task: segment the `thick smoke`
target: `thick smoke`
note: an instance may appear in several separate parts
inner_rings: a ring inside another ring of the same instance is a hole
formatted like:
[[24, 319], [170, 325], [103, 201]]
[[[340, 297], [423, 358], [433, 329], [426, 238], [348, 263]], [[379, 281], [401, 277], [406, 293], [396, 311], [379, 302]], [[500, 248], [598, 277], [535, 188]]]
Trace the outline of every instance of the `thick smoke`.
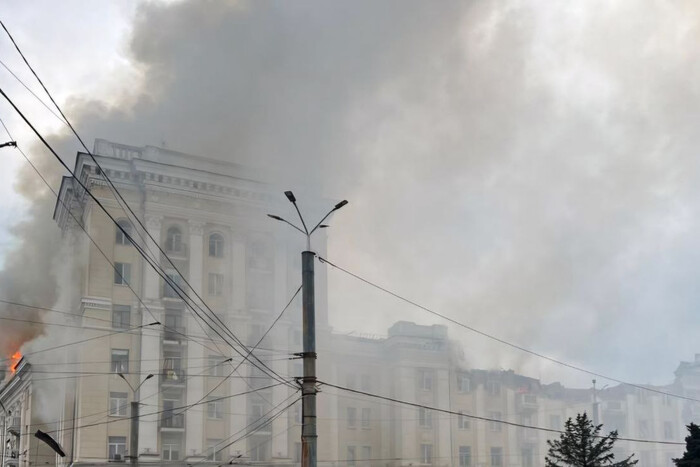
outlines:
[[[67, 107], [86, 141], [98, 137], [138, 145], [150, 144], [270, 168], [288, 176], [285, 185], [352, 201], [333, 221], [329, 254], [334, 260], [444, 313], [498, 335], [628, 379], [668, 380], [673, 364], [696, 351], [692, 346], [698, 296], [692, 278], [698, 276], [698, 166], [694, 152], [698, 146], [698, 7], [693, 3], [657, 1], [644, 5], [631, 1], [567, 4], [507, 2], [185, 2], [145, 5], [138, 11], [129, 45], [130, 60], [144, 72], [142, 87], [129, 91], [120, 105], [74, 99]], [[398, 318], [435, 323], [436, 319], [376, 293], [335, 271], [330, 271], [330, 317], [337, 328], [380, 332]], [[37, 278], [54, 242], [47, 196], [38, 196], [22, 250], [9, 259], [3, 276], [15, 280], [12, 290], [46, 305], [56, 295], [50, 278]], [[550, 376], [540, 362], [457, 330], [475, 367], [512, 366], [536, 376]], [[56, 137], [68, 156], [76, 151], [70, 138]], [[662, 350], [651, 344], [669, 335], [679, 336]]]

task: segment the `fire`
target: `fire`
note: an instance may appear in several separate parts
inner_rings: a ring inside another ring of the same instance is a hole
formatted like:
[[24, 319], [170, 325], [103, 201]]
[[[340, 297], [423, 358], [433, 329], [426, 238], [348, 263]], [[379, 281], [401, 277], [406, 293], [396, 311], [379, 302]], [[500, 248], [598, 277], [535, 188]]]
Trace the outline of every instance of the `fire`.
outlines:
[[17, 366], [22, 357], [22, 355], [20, 351], [16, 351], [10, 358], [11, 366], [10, 364], [11, 371], [14, 375]]

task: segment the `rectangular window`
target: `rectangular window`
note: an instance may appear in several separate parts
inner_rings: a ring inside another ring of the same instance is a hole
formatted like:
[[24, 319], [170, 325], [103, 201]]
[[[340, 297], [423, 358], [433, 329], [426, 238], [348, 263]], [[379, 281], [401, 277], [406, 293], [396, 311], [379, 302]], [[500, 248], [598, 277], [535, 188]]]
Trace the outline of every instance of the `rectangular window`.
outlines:
[[208, 291], [209, 295], [214, 296], [221, 296], [223, 293], [224, 275], [216, 273], [208, 273]]
[[110, 392], [109, 413], [112, 416], [127, 416], [127, 393], [117, 392]]
[[[458, 427], [463, 430], [470, 429], [470, 419], [467, 417], [463, 415], [459, 415], [458, 418]], [[464, 411], [460, 411], [460, 414], [465, 413]]]
[[431, 444], [421, 444], [421, 463], [424, 464], [432, 464], [433, 450], [433, 445]]
[[347, 446], [347, 465], [350, 466], [355, 466], [356, 464], [356, 450], [355, 446]]
[[366, 429], [371, 427], [370, 426], [370, 420], [371, 412], [370, 408], [362, 408], [361, 413], [361, 427]]
[[552, 429], [557, 430], [561, 430], [563, 425], [562, 424], [560, 415], [550, 415], [549, 420], [549, 428]]
[[347, 407], [347, 427], [350, 428], [355, 428], [356, 426], [356, 408], [352, 407]]
[[458, 391], [462, 393], [466, 393], [470, 392], [470, 380], [468, 374], [462, 373], [458, 373], [457, 378]]
[[488, 380], [486, 384], [486, 389], [488, 394], [492, 396], [497, 396], [501, 394], [501, 385], [499, 381], [492, 380]]
[[223, 357], [215, 356], [208, 356], [208, 370], [209, 376], [221, 377], [224, 376], [224, 369], [225, 365], [224, 361], [225, 361]]
[[[496, 421], [490, 421], [489, 423], [490, 431], [495, 432], [500, 432], [502, 428], [502, 424]], [[502, 414], [501, 412], [497, 411], [491, 411], [493, 412], [489, 412], [489, 418], [490, 418], [494, 420], [501, 420]]]
[[670, 440], [674, 439], [674, 435], [673, 424], [674, 423], [666, 421], [668, 422], [664, 422], [664, 436], [666, 440]]
[[419, 408], [419, 426], [423, 428], [432, 428], [432, 411], [424, 408]]
[[128, 329], [130, 326], [130, 315], [131, 307], [127, 305], [113, 305], [112, 310], [112, 327], [116, 329]]
[[362, 460], [368, 461], [371, 460], [371, 446], [363, 446], [362, 449]]
[[116, 436], [109, 436], [108, 439], [108, 454], [109, 460], [124, 460], [125, 455], [126, 451], [126, 437]]
[[459, 467], [472, 467], [471, 456], [471, 446], [459, 446]]
[[222, 440], [218, 439], [207, 439], [207, 460], [212, 461], [221, 461], [222, 457], [221, 451], [224, 449], [220, 445]]
[[433, 372], [429, 370], [419, 370], [419, 376], [420, 388], [423, 390], [432, 390], [433, 386]]
[[210, 419], [223, 419], [223, 405], [221, 400], [209, 400], [207, 403], [207, 417]]
[[121, 285], [126, 285], [130, 284], [131, 280], [131, 263], [126, 263], [114, 262], [114, 284]]
[[534, 461], [534, 457], [533, 448], [529, 447], [525, 447], [521, 449], [522, 463], [522, 467], [533, 467], [535, 466]]
[[163, 460], [168, 461], [175, 461], [180, 459], [179, 455], [182, 449], [181, 447], [182, 441], [179, 434], [173, 433], [163, 433], [162, 444], [162, 456]]
[[171, 298], [179, 298], [178, 292], [179, 294], [183, 288], [183, 282], [181, 277], [178, 273], [174, 272], [169, 272], [165, 276], [168, 280], [164, 280], [164, 297]]
[[111, 371], [114, 373], [120, 373], [125, 374], [129, 372], [129, 351], [124, 349], [111, 349]]
[[503, 449], [500, 447], [492, 447], [490, 450], [491, 466], [496, 467], [503, 467]]

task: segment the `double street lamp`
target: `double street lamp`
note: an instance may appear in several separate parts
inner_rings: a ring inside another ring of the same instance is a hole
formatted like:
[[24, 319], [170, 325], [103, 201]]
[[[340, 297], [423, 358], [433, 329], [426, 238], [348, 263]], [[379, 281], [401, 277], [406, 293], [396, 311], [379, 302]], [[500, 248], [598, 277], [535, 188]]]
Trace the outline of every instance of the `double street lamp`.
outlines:
[[301, 222], [303, 229], [277, 215], [267, 214], [271, 218], [286, 223], [307, 237], [306, 250], [302, 252], [302, 303], [303, 350], [302, 355], [303, 361], [302, 394], [302, 452], [301, 467], [317, 467], [317, 446], [316, 385], [317, 381], [316, 374], [315, 323], [314, 270], [314, 259], [315, 253], [311, 251], [311, 236], [317, 229], [329, 227], [322, 223], [334, 212], [346, 205], [349, 201], [345, 200], [337, 203], [310, 231], [296, 203], [296, 198], [291, 191], [286, 191], [285, 196], [293, 204]]
[[134, 389], [126, 377], [122, 373], [118, 373], [118, 376], [124, 380], [132, 391], [131, 414], [130, 444], [129, 446], [131, 454], [129, 457], [131, 458], [131, 464], [138, 465], [138, 440], [139, 434], [138, 430], [139, 426], [138, 422], [139, 414], [139, 398], [137, 395], [140, 388], [145, 382], [154, 376], [153, 374], [148, 374]]

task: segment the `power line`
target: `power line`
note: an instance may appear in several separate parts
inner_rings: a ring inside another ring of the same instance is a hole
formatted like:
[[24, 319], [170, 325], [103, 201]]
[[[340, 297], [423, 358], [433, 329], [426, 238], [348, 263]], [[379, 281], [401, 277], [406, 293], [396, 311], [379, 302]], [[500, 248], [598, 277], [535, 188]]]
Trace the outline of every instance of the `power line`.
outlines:
[[27, 84], [14, 73], [5, 63], [0, 60], [0, 64], [28, 91], [50, 112], [62, 123], [66, 126], [66, 122], [52, 109], [36, 94], [34, 92], [31, 88], [29, 88]]
[[[126, 208], [163, 256], [174, 269], [197, 298], [207, 309], [219, 324], [236, 343], [246, 350], [248, 348], [235, 335], [206, 303], [203, 299], [184, 277], [176, 266], [156, 240], [148, 231], [142, 222], [134, 212], [113, 183], [106, 174], [99, 163], [61, 109], [43, 82], [30, 64], [11, 34], [1, 20], [0, 24], [6, 33], [21, 57], [62, 117], [71, 130], [98, 168], [103, 177], [110, 187], [122, 209], [126, 213]], [[82, 183], [53, 150], [49, 147], [50, 150], [92, 198], [117, 226], [130, 240], [130, 235], [124, 230], [110, 214]], [[39, 135], [33, 127], [10, 100], [11, 104], [15, 109], [37, 134], [45, 145], [49, 144]], [[276, 373], [263, 363], [259, 363], [274, 375]], [[164, 279], [170, 285], [169, 279], [166, 274]], [[9, 99], [0, 88], [0, 91], [9, 102]], [[179, 286], [179, 284], [171, 284], [179, 287], [186, 296], [186, 293]], [[146, 240], [146, 248], [150, 249]], [[136, 229], [137, 232], [140, 236], [140, 232]], [[129, 220], [133, 225], [133, 220]], [[197, 302], [193, 302], [198, 306]]]
[[426, 307], [399, 294], [377, 284], [334, 263], [325, 258], [318, 256], [319, 261], [332, 267], [362, 282], [388, 294], [402, 301], [449, 322], [463, 328], [487, 338], [510, 347], [568, 368], [617, 383], [671, 397], [674, 397], [694, 402], [700, 402], [700, 399], [690, 397], [671, 393], [637, 384], [628, 382], [583, 368], [554, 358], [532, 350], [485, 332], [456, 320]]
[[[555, 429], [540, 427], [486, 417], [444, 409], [429, 406], [371, 393], [364, 391], [353, 389], [319, 381], [319, 384], [345, 391], [387, 401], [422, 409], [454, 415], [471, 419], [496, 423], [522, 428], [558, 434], [563, 434], [564, 431]], [[629, 438], [618, 437], [616, 440], [633, 442], [672, 445], [685, 445], [685, 442], [677, 442]]]

